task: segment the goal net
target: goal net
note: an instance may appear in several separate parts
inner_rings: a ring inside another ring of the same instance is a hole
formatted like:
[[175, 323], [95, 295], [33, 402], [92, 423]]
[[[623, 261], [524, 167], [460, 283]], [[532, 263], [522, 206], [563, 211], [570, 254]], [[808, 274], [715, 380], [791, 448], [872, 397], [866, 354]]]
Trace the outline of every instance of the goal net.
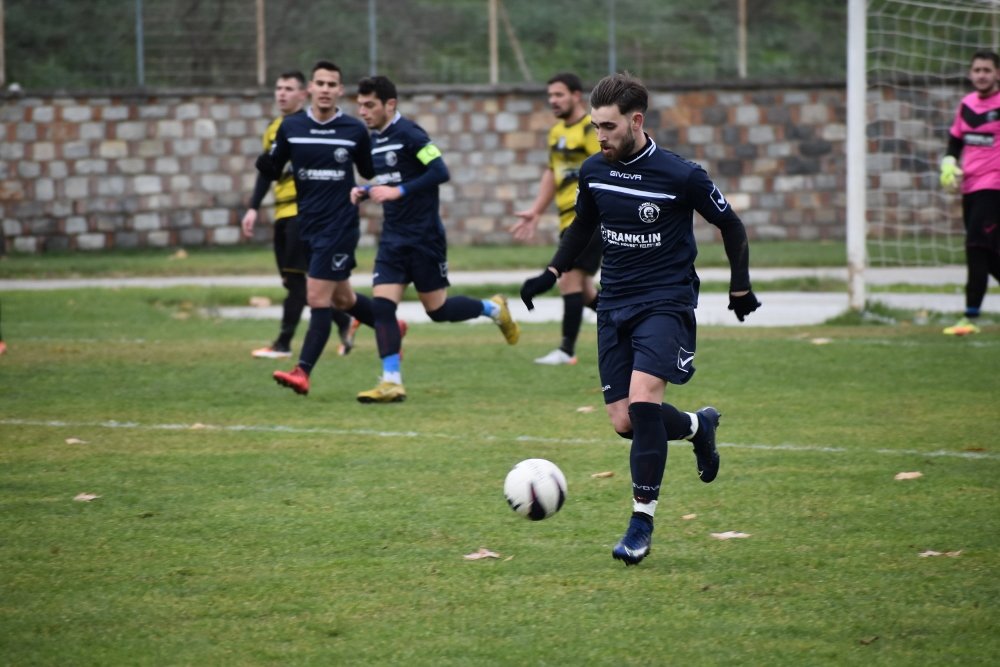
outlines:
[[959, 195], [944, 191], [939, 184], [939, 163], [947, 143], [947, 133], [961, 97], [972, 90], [966, 78], [972, 53], [979, 48], [997, 49], [1000, 44], [1000, 0], [867, 0], [867, 112], [866, 201], [868, 265], [873, 266], [925, 266], [964, 263], [964, 236]]

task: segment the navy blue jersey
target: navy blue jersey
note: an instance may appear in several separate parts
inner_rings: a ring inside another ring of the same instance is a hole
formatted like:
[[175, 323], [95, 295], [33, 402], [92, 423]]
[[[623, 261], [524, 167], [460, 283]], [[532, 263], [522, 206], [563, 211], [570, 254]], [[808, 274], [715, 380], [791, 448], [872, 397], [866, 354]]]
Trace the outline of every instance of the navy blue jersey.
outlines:
[[280, 170], [291, 160], [298, 199], [298, 213], [301, 237], [314, 245], [320, 246], [340, 238], [345, 232], [359, 229], [358, 208], [350, 203], [350, 191], [355, 186], [354, 164], [363, 177], [370, 178], [374, 173], [371, 163], [369, 135], [364, 123], [339, 111], [329, 120], [320, 123], [312, 116], [311, 107], [283, 118], [270, 152], [276, 168]]
[[406, 194], [398, 200], [383, 202], [384, 218], [380, 243], [392, 245], [413, 245], [432, 238], [445, 236], [445, 230], [439, 214], [439, 184], [448, 180], [448, 173], [439, 150], [420, 126], [397, 113], [391, 123], [381, 132], [373, 131], [371, 152], [376, 185], [403, 186]]
[[[663, 300], [681, 308], [694, 308], [697, 304], [699, 282], [694, 266], [697, 250], [693, 229], [693, 211], [722, 230], [733, 270], [732, 289], [749, 289], [745, 229], [725, 198], [700, 166], [658, 147], [647, 134], [647, 147], [624, 162], [608, 162], [600, 153], [588, 158], [581, 167], [575, 226], [581, 228], [568, 235], [583, 240], [599, 224], [603, 243], [599, 310]], [[560, 251], [553, 265], [563, 271], [567, 253]]]

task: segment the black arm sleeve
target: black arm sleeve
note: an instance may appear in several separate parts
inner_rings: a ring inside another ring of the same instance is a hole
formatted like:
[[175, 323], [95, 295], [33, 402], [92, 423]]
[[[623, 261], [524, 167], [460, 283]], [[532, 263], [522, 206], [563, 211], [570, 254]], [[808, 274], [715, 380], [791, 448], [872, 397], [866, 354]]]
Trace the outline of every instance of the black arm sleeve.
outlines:
[[957, 159], [961, 154], [963, 146], [963, 139], [955, 137], [949, 133], [949, 139], [945, 155], [954, 157]]
[[749, 246], [744, 225], [737, 215], [729, 207], [726, 214], [712, 222], [720, 229], [726, 253], [731, 269], [730, 292], [750, 290], [751, 286], [749, 275]]
[[272, 181], [259, 172], [258, 172], [253, 192], [247, 208], [255, 210], [259, 209], [263, 200], [267, 193]]
[[549, 264], [562, 274], [570, 270], [576, 259], [585, 248], [593, 236], [598, 221], [595, 217], [589, 221], [578, 216], [563, 234], [557, 250]]
[[426, 165], [427, 169], [422, 174], [416, 178], [402, 183], [407, 195], [419, 192], [444, 183], [450, 179], [450, 175], [443, 158], [438, 157]]

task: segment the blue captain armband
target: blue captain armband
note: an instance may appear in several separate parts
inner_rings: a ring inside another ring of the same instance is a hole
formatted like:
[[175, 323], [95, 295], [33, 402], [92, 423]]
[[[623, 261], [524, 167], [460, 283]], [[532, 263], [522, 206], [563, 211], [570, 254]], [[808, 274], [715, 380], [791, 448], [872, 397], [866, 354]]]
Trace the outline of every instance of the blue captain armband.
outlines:
[[405, 197], [406, 195], [406, 191], [405, 187], [401, 184], [397, 186], [401, 197]]

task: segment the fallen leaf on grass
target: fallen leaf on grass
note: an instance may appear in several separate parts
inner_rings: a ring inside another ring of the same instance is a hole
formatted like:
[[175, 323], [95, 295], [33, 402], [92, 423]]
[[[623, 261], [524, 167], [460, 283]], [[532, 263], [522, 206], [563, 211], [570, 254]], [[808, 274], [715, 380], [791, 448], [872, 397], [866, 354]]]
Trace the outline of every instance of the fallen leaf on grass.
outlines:
[[188, 258], [188, 253], [182, 248], [170, 255], [169, 259], [174, 260], [182, 260]]
[[681, 519], [684, 520], [692, 520], [696, 518], [698, 514], [692, 513], [688, 514], [682, 515]]
[[876, 636], [872, 636], [860, 639], [859, 642], [862, 645], [869, 645], [879, 639], [879, 636], [875, 635]]
[[594, 412], [594, 407], [592, 406], [581, 406], [576, 409], [576, 412], [581, 413], [590, 413]]
[[608, 478], [613, 477], [615, 473], [612, 471], [604, 471], [600, 472], [594, 473], [590, 476], [593, 478]]
[[253, 307], [259, 308], [263, 308], [270, 307], [272, 304], [271, 299], [265, 296], [252, 296], [249, 300], [249, 305]]
[[720, 540], [724, 540], [740, 538], [747, 538], [752, 535], [746, 533], [735, 531], [727, 531], [720, 533], [711, 533], [711, 536], [715, 538]]
[[83, 444], [87, 444], [87, 441], [73, 437], [65, 439], [65, 443], [71, 445]]
[[500, 558], [500, 554], [484, 548], [480, 548], [477, 552], [464, 555], [464, 559], [469, 560], [477, 560], [489, 558]]
[[829, 338], [820, 337], [814, 338], [809, 341], [815, 345], [823, 345], [830, 344], [833, 340]]
[[195, 423], [188, 427], [192, 430], [200, 430], [210, 428], [210, 427], [202, 423]]
[[894, 476], [894, 480], [905, 480], [916, 479], [922, 477], [923, 475], [921, 472], [914, 471], [910, 472], [902, 472], [898, 473]]
[[919, 553], [917, 557], [932, 557], [936, 556], [957, 557], [962, 553], [962, 550], [945, 552], [940, 552], [932, 550], [926, 550], [926, 551]]
[[73, 499], [74, 501], [81, 502], [89, 502], [96, 499], [100, 498], [102, 496], [98, 495], [89, 493], [78, 493]]

